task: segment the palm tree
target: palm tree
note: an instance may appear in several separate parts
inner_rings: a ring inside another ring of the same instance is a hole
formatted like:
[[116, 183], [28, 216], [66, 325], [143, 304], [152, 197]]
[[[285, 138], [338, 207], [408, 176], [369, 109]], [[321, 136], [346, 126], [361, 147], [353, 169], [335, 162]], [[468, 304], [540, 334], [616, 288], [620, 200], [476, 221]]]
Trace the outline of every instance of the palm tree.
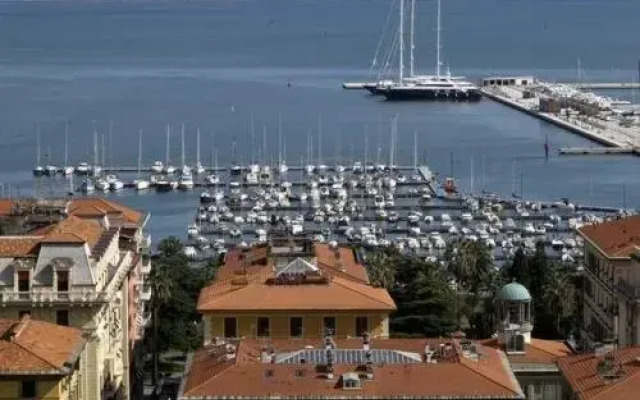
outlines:
[[561, 334], [560, 324], [562, 319], [566, 314], [572, 298], [571, 291], [572, 285], [569, 279], [569, 274], [557, 265], [553, 265], [548, 270], [547, 277], [543, 286], [543, 294], [545, 301], [548, 305], [548, 308], [551, 313], [556, 316], [556, 333]]
[[154, 267], [149, 277], [152, 291], [152, 298], [150, 304], [152, 308], [153, 312], [153, 377], [154, 394], [158, 381], [158, 366], [159, 362], [158, 345], [158, 312], [161, 306], [166, 303], [171, 299], [173, 283], [169, 276], [167, 267], [159, 261]]

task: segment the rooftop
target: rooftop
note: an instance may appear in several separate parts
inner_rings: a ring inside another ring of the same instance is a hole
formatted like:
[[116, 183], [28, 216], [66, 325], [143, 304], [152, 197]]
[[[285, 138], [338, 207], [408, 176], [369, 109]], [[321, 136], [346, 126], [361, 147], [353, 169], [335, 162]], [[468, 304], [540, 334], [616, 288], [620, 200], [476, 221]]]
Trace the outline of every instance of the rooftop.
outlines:
[[579, 400], [607, 400], [630, 399], [636, 398], [640, 392], [640, 347], [636, 346], [614, 350], [604, 355], [586, 354], [572, 356], [559, 359], [558, 364], [566, 380]]
[[259, 310], [263, 311], [298, 310], [383, 310], [392, 311], [396, 309], [395, 304], [386, 290], [369, 285], [365, 267], [356, 261], [351, 250], [347, 248], [330, 249], [328, 246], [315, 244], [311, 257], [304, 257], [304, 251], [294, 251], [295, 256], [288, 256], [286, 252], [261, 246], [247, 250], [235, 250], [228, 253], [224, 264], [219, 270], [215, 281], [201, 291], [198, 303], [198, 310], [202, 312], [213, 311], [242, 311]]
[[609, 258], [627, 258], [631, 256], [636, 246], [640, 245], [640, 215], [637, 215], [596, 224], [587, 225], [580, 228], [579, 233]]
[[[524, 354], [506, 354], [512, 366], [518, 364], [554, 364], [560, 358], [568, 356], [572, 354], [571, 350], [561, 341], [548, 340], [532, 338], [530, 343], [526, 344]], [[504, 346], [499, 344], [497, 338], [493, 338], [478, 341], [483, 345], [504, 351]]]
[[31, 375], [35, 374], [56, 375], [65, 375], [71, 372], [84, 346], [84, 341], [81, 331], [77, 329], [34, 320], [26, 314], [20, 321], [0, 319], [0, 375]]
[[[444, 339], [396, 339], [374, 340], [369, 343], [369, 356], [360, 339], [331, 340], [332, 346], [328, 351], [324, 340], [271, 340], [265, 348], [265, 342], [258, 340], [242, 340], [238, 342], [213, 344], [198, 350], [191, 359], [178, 397], [184, 400], [200, 398], [289, 398], [400, 398], [431, 399], [453, 398], [460, 399], [525, 399], [521, 388], [510, 371], [503, 353], [492, 348]], [[344, 380], [358, 380], [356, 387], [344, 384]]]

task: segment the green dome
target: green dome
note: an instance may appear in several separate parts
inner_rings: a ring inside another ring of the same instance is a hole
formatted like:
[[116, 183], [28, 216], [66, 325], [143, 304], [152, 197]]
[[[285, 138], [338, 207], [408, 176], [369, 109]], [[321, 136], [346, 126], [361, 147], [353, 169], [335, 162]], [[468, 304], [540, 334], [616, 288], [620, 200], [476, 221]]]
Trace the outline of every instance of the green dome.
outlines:
[[531, 300], [531, 296], [527, 288], [520, 284], [516, 282], [512, 282], [507, 284], [501, 288], [498, 294], [498, 299], [505, 301], [510, 301], [523, 302]]

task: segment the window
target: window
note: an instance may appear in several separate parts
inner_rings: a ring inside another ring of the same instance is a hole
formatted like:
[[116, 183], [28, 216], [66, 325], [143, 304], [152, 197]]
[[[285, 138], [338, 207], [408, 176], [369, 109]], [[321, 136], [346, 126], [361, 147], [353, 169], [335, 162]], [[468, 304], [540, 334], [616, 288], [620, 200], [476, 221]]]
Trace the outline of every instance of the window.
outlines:
[[29, 275], [30, 275], [29, 271], [19, 271], [18, 274], [18, 290], [21, 292], [28, 292], [29, 290]]
[[57, 310], [56, 313], [56, 322], [58, 325], [69, 326], [69, 311], [67, 310]]
[[356, 336], [362, 336], [366, 333], [368, 332], [368, 318], [363, 316], [358, 316], [360, 317], [356, 317], [355, 324], [355, 328]]
[[23, 310], [19, 311], [19, 318], [20, 320], [23, 316], [28, 315], [30, 316], [30, 310]]
[[303, 333], [303, 321], [302, 317], [294, 317], [290, 318], [290, 336], [293, 337], [301, 337]]
[[26, 398], [35, 398], [36, 396], [36, 383], [33, 379], [29, 381], [22, 381], [21, 396], [21, 397]]
[[61, 292], [65, 292], [69, 290], [69, 271], [58, 271], [56, 272], [57, 276], [57, 291]]
[[327, 334], [334, 335], [336, 334], [336, 318], [334, 317], [324, 317], [323, 322], [323, 327], [324, 329], [323, 334]]
[[228, 338], [233, 338], [237, 337], [237, 323], [236, 318], [232, 317], [227, 317], [225, 318], [224, 319], [224, 336]]
[[269, 337], [270, 333], [270, 319], [267, 317], [258, 317], [257, 320], [257, 336], [262, 337]]

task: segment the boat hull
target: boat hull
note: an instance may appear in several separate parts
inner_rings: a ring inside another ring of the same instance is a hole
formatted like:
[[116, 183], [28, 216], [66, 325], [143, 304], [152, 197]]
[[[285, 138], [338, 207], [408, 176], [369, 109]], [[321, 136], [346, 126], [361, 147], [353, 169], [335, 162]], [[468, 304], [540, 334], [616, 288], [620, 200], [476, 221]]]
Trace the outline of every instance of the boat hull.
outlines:
[[470, 91], [454, 90], [445, 92], [443, 91], [415, 88], [391, 88], [387, 89], [383, 89], [382, 92], [386, 99], [392, 101], [464, 101], [473, 102], [481, 100], [482, 96], [479, 90], [468, 90]]

